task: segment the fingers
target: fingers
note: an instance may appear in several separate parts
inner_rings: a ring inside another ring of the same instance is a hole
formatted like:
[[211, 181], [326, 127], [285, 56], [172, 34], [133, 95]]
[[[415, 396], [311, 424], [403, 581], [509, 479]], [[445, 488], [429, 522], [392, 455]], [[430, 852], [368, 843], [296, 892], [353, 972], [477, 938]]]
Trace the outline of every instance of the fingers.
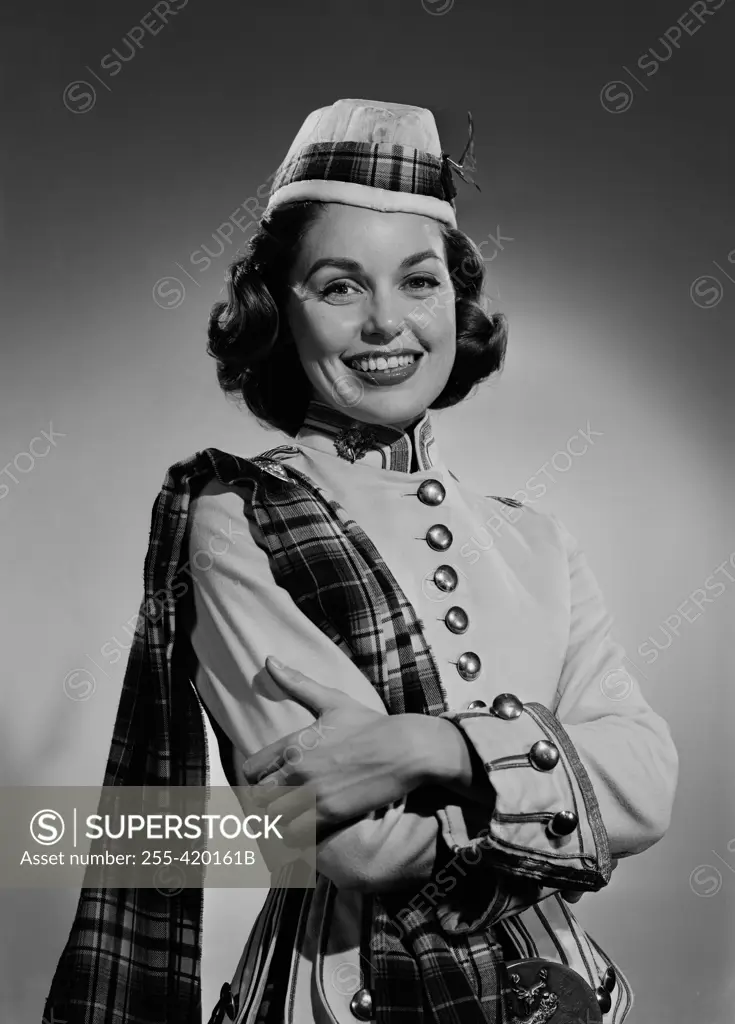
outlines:
[[280, 686], [301, 703], [308, 707], [318, 715], [345, 702], [339, 699], [343, 696], [339, 690], [324, 686], [297, 670], [283, 664], [273, 656], [266, 657], [266, 667], [270, 675]]
[[[279, 788], [276, 795], [269, 795], [268, 789], [257, 797], [256, 801], [260, 809], [266, 808], [271, 819], [279, 817], [284, 825], [288, 825], [295, 819], [311, 810], [314, 815], [316, 795], [313, 788], [307, 785], [297, 787], [285, 788]], [[256, 792], [261, 787], [256, 787]]]
[[294, 732], [275, 741], [248, 758], [242, 765], [242, 770], [246, 780], [251, 785], [260, 782], [264, 777], [280, 770], [285, 762], [286, 753], [290, 747], [297, 745], [300, 733]]
[[[337, 704], [333, 696], [339, 692], [323, 686], [296, 670], [284, 665], [272, 655], [266, 658], [267, 671], [283, 690], [319, 715]], [[259, 782], [264, 776], [278, 771], [283, 765], [288, 748], [301, 746], [301, 738], [305, 729], [280, 738], [247, 759], [241, 766], [246, 779], [251, 784]]]
[[317, 814], [316, 809], [316, 796], [312, 787], [305, 785], [286, 790], [281, 788], [276, 796], [269, 796], [269, 790], [256, 787], [252, 794], [257, 796], [255, 801], [260, 809], [267, 809], [268, 816], [272, 824], [278, 827], [284, 843], [291, 848], [303, 848], [316, 845]]

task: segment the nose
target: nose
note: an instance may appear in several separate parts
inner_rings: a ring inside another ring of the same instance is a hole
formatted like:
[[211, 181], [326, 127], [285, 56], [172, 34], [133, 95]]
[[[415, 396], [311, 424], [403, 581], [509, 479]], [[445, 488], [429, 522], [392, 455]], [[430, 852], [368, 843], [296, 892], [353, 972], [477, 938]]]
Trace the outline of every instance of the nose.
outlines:
[[407, 326], [396, 297], [375, 292], [368, 307], [363, 330], [364, 337], [371, 339], [375, 344], [388, 343], [403, 332]]

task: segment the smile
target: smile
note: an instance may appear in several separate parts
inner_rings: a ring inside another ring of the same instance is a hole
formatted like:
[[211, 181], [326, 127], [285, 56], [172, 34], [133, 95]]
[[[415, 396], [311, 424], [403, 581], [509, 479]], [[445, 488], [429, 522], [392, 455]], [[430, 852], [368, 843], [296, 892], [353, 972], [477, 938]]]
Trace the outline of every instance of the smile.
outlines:
[[415, 374], [424, 358], [422, 354], [411, 353], [391, 356], [354, 357], [344, 361], [358, 378], [367, 384], [376, 387], [391, 386], [400, 384], [407, 380]]
[[402, 354], [400, 355], [369, 357], [354, 357], [346, 361], [347, 365], [352, 368], [362, 370], [363, 372], [374, 371], [383, 371], [408, 366], [421, 357], [414, 354]]

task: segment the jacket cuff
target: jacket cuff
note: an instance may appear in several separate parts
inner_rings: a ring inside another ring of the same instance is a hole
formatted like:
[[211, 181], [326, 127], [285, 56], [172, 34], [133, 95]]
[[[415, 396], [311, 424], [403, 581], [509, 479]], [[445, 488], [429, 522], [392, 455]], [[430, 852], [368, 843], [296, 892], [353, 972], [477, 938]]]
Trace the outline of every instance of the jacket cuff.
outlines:
[[475, 802], [449, 805], [437, 811], [443, 838], [451, 850], [490, 849], [493, 869], [540, 882], [546, 887], [596, 891], [609, 883], [612, 867], [608, 838], [592, 784], [572, 742], [557, 718], [544, 705], [533, 702], [522, 704], [513, 694], [500, 694], [488, 710], [444, 712], [441, 716], [456, 724], [481, 759], [495, 794], [494, 808], [482, 808]]

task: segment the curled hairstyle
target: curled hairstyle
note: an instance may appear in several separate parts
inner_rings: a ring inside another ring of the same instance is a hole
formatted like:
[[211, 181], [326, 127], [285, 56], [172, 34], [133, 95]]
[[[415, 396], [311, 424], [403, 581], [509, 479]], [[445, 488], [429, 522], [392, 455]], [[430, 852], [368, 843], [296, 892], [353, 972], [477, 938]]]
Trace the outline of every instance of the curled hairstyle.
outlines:
[[[302, 366], [285, 315], [289, 275], [298, 251], [298, 246], [324, 204], [308, 201], [280, 207], [262, 219], [243, 256], [232, 263], [227, 274], [228, 301], [215, 303], [209, 319], [207, 352], [216, 360], [218, 382], [224, 392], [239, 395], [258, 419], [293, 436], [301, 428], [313, 388]], [[430, 408], [448, 408], [464, 399], [472, 388], [502, 367], [507, 343], [507, 321], [502, 313], [486, 314], [480, 302], [486, 269], [478, 249], [464, 233], [441, 224], [448, 268], [455, 292], [457, 349], [453, 369], [444, 388]]]

